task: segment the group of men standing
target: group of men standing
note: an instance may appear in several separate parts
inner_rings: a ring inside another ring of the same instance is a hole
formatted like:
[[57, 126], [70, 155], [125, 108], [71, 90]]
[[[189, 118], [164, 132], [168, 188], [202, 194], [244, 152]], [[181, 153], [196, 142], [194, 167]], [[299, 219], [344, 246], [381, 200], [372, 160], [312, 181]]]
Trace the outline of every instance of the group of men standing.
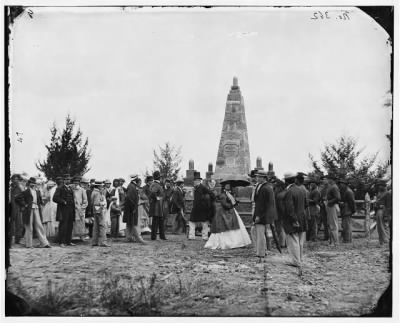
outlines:
[[[322, 223], [325, 230], [324, 240], [329, 240], [329, 245], [333, 247], [337, 246], [339, 242], [339, 217], [342, 217], [342, 243], [352, 243], [352, 217], [356, 212], [356, 206], [354, 194], [347, 179], [337, 179], [334, 174], [329, 174], [318, 179], [314, 178], [308, 178], [305, 184], [305, 173], [287, 173], [284, 177], [284, 182], [270, 177], [268, 173], [262, 170], [255, 173], [256, 184], [254, 190], [252, 199], [254, 203], [252, 235], [256, 250], [256, 255], [262, 260], [265, 256], [269, 241], [269, 236], [276, 232], [276, 239], [280, 247], [287, 247], [288, 252], [292, 259], [288, 264], [299, 268], [300, 274], [303, 257], [303, 248], [305, 240], [316, 241], [319, 229]], [[378, 193], [375, 207], [379, 239], [381, 244], [386, 243], [389, 237], [388, 222], [391, 212], [391, 194], [386, 189], [386, 183], [383, 179], [376, 182]]]

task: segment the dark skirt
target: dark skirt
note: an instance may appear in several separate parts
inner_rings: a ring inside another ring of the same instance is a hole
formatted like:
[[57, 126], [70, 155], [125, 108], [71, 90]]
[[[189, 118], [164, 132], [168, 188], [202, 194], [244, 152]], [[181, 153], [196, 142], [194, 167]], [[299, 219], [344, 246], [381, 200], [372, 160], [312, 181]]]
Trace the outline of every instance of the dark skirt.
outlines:
[[228, 210], [223, 208], [219, 203], [217, 203], [216, 208], [216, 213], [214, 217], [213, 218], [211, 225], [211, 233], [219, 233], [228, 231], [233, 230], [237, 230], [241, 227], [239, 227], [239, 223], [237, 217], [233, 208]]

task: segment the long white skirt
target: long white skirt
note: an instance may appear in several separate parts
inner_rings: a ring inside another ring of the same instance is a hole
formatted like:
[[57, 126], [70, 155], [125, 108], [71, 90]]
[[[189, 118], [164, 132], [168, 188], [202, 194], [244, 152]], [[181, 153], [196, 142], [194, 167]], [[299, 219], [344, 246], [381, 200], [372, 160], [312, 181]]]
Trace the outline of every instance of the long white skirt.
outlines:
[[243, 247], [251, 244], [251, 240], [247, 231], [241, 219], [236, 210], [234, 210], [239, 223], [239, 229], [218, 233], [212, 233], [204, 247], [211, 249], [230, 249]]

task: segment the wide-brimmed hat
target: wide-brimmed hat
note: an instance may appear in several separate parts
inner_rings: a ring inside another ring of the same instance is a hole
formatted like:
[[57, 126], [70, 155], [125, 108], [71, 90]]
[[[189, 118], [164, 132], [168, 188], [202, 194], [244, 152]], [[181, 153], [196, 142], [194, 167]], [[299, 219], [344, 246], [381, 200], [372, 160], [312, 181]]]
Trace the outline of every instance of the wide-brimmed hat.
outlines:
[[49, 187], [51, 187], [56, 185], [56, 183], [54, 181], [50, 180], [45, 184]]
[[96, 186], [100, 186], [104, 185], [104, 182], [102, 181], [95, 181], [94, 184]]
[[21, 179], [25, 181], [28, 181], [29, 180], [29, 176], [26, 172], [22, 172], [21, 175]]
[[291, 172], [288, 172], [284, 173], [284, 178], [285, 180], [290, 179], [292, 179], [296, 177], [297, 175], [297, 173]]
[[202, 180], [202, 178], [200, 172], [194, 172], [194, 178], [192, 179], [197, 180]]
[[163, 181], [166, 183], [171, 183], [171, 179], [168, 178]]
[[111, 184], [111, 183], [110, 179], [106, 179], [104, 182], [104, 184]]
[[88, 184], [90, 183], [89, 179], [85, 178], [81, 178], [81, 183]]
[[180, 178], [176, 178], [178, 179], [174, 182], [177, 184], [179, 184], [184, 183], [184, 179], [182, 177], [178, 177]]
[[136, 181], [140, 178], [139, 177], [137, 174], [133, 174], [129, 176], [131, 182], [132, 181]]
[[28, 181], [28, 183], [38, 184], [37, 183], [37, 181], [35, 177], [30, 177]]
[[148, 182], [153, 180], [153, 176], [149, 175], [148, 177], [147, 175], [145, 181]]
[[337, 180], [338, 184], [343, 183], [341, 184], [346, 184], [347, 185], [348, 184], [348, 180], [344, 178], [340, 178]]
[[312, 176], [308, 176], [306, 182], [309, 184], [313, 183], [315, 184], [319, 184], [319, 178]]

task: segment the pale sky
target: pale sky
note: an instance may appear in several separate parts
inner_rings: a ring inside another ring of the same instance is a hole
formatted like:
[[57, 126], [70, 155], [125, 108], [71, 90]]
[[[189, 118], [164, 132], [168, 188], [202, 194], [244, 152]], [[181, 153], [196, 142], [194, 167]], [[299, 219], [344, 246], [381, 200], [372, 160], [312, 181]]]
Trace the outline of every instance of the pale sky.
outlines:
[[[183, 150], [182, 176], [188, 167], [188, 159], [194, 159], [196, 168], [203, 176], [210, 161], [215, 166], [227, 95], [234, 75], [238, 77], [245, 104], [252, 169], [261, 155], [265, 169], [271, 160], [278, 177], [289, 171], [308, 171], [312, 168], [307, 154], [318, 156], [325, 143], [333, 142], [342, 135], [355, 136], [366, 153], [380, 152], [379, 159], [389, 159], [390, 147], [385, 135], [389, 133], [391, 110], [383, 107], [386, 92], [390, 89], [390, 47], [387, 43], [387, 34], [368, 16], [357, 9], [348, 9], [350, 21], [335, 19], [341, 11], [336, 8], [329, 11], [330, 20], [311, 20], [313, 8], [246, 9], [153, 9], [88, 8], [68, 9], [33, 8], [33, 20], [26, 13], [17, 19], [12, 34], [10, 58], [12, 62], [10, 98], [11, 162], [12, 172], [26, 171], [30, 175], [38, 175], [34, 162], [47, 156], [44, 145], [51, 139], [49, 130], [54, 120], [59, 127], [64, 126], [64, 119], [69, 112], [88, 138], [93, 157], [90, 162], [91, 170], [85, 177], [100, 179], [122, 177], [152, 169], [153, 150], [167, 141]], [[17, 142], [16, 131], [23, 133], [23, 143]]]

